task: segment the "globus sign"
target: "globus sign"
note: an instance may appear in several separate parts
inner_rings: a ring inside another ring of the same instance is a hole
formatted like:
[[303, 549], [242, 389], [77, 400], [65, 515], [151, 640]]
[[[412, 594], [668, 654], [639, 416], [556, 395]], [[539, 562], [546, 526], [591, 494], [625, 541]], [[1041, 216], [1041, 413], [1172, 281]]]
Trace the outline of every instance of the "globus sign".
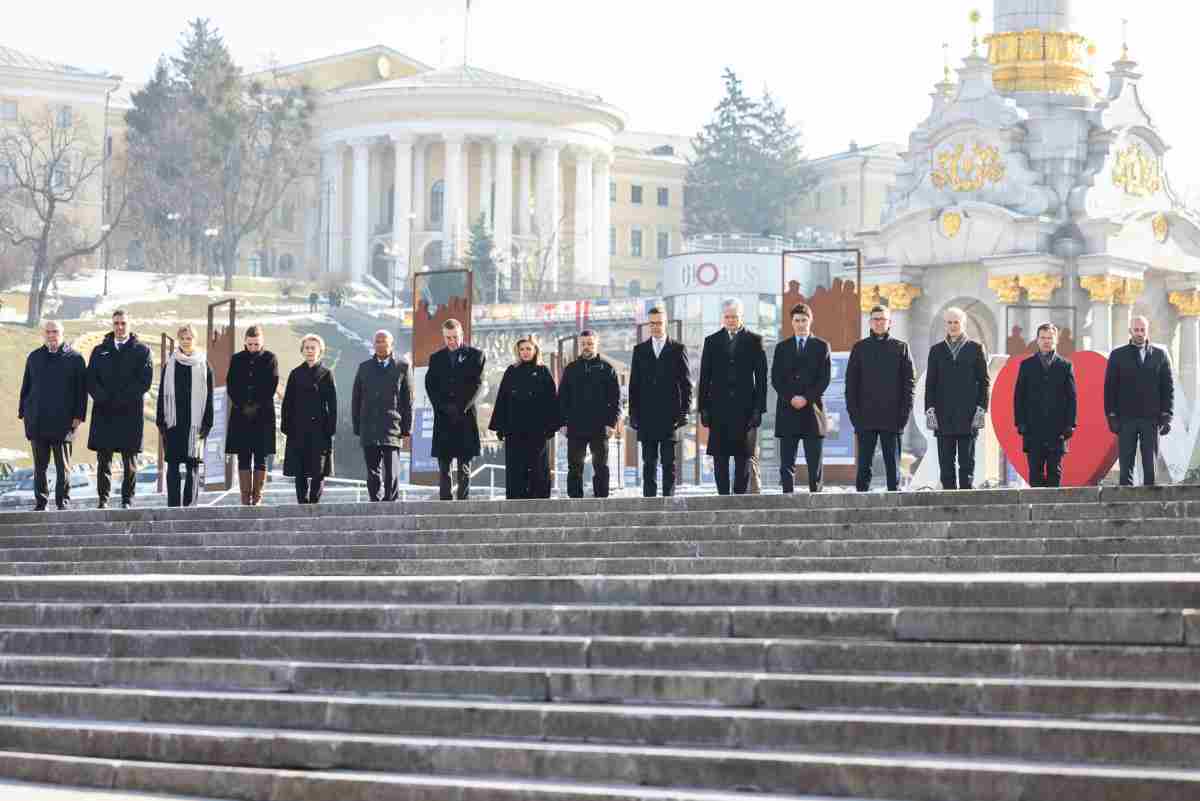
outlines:
[[663, 260], [664, 294], [669, 296], [682, 294], [731, 292], [766, 293], [778, 293], [780, 263], [778, 254], [737, 254], [703, 253], [673, 256]]

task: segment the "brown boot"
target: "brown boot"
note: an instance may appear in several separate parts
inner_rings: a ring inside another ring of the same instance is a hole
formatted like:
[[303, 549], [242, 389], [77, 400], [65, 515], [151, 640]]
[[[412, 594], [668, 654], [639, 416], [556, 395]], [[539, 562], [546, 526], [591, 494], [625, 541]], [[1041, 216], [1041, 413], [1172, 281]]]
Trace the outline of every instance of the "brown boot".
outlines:
[[238, 470], [238, 477], [241, 500], [241, 505], [251, 505], [251, 471], [247, 470]]
[[251, 493], [251, 504], [255, 506], [261, 505], [262, 501], [262, 494], [267, 474], [266, 471], [255, 471], [253, 477], [253, 483]]

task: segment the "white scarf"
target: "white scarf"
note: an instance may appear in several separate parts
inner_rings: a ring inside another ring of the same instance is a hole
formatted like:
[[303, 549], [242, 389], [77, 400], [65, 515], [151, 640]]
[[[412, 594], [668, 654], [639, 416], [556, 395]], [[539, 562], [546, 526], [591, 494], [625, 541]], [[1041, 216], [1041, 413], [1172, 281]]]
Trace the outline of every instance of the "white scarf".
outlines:
[[190, 427], [188, 442], [188, 458], [198, 458], [201, 454], [199, 440], [199, 431], [207, 401], [207, 365], [205, 353], [200, 350], [194, 350], [190, 356], [176, 348], [169, 357], [166, 366], [161, 390], [164, 396], [164, 414], [168, 429], [176, 428], [177, 423], [175, 373], [175, 364], [182, 364], [191, 368]]

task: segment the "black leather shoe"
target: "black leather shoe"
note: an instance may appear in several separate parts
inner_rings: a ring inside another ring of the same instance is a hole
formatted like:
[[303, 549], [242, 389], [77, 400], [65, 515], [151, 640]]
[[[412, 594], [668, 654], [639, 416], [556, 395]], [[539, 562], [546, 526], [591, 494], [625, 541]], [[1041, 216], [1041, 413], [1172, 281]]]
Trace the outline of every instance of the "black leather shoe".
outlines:
[[122, 501], [121, 506], [122, 509], [129, 509], [133, 507], [132, 501]]
[[99, 499], [97, 505], [96, 509], [107, 509], [109, 504], [107, 499]]
[[44, 503], [35, 504], [34, 511], [37, 512], [45, 511], [48, 506]]

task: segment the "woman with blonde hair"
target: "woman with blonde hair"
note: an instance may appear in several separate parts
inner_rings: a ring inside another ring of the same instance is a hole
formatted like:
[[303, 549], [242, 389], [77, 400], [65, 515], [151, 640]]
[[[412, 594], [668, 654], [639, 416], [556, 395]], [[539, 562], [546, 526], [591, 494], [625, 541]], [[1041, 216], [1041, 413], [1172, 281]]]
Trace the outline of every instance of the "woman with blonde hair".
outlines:
[[333, 443], [337, 425], [337, 399], [333, 373], [319, 361], [325, 350], [325, 343], [319, 335], [309, 333], [302, 338], [300, 348], [305, 361], [292, 370], [288, 378], [281, 409], [281, 431], [287, 437], [283, 475], [295, 478], [297, 499], [299, 504], [314, 504], [319, 502], [325, 478], [333, 474]]
[[[166, 482], [169, 507], [195, 505], [198, 493], [197, 473], [203, 454], [203, 443], [213, 425], [213, 375], [204, 351], [195, 348], [196, 332], [190, 324], [178, 328], [175, 346], [161, 372], [156, 418], [167, 466]], [[184, 477], [180, 473], [181, 465], [184, 469]]]
[[505, 443], [505, 465], [506, 499], [548, 498], [550, 494], [549, 466], [547, 456], [547, 441], [559, 427], [559, 412], [556, 386], [548, 368], [541, 363], [540, 347], [531, 335], [518, 339], [514, 347], [516, 362], [506, 369], [498, 391], [489, 428]]

